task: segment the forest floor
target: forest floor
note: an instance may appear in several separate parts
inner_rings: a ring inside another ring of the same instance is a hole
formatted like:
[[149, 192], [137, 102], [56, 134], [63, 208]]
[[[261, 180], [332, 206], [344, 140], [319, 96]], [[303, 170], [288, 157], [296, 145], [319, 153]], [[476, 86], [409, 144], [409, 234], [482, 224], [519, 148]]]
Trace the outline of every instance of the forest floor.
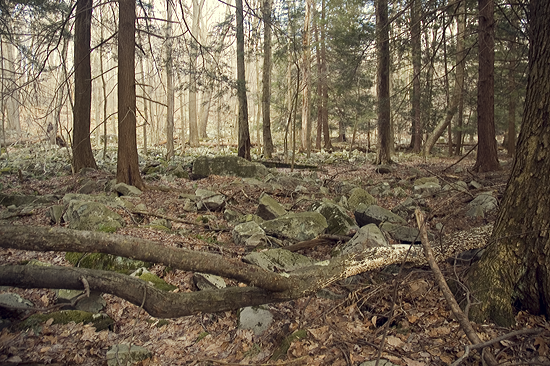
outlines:
[[[48, 322], [37, 330], [22, 331], [5, 329], [0, 332], [0, 362], [50, 364], [106, 365], [106, 351], [114, 345], [122, 343], [140, 345], [152, 351], [153, 357], [140, 363], [144, 365], [358, 365], [365, 361], [377, 359], [378, 355], [396, 365], [449, 365], [463, 355], [467, 339], [438, 288], [428, 267], [408, 267], [397, 277], [398, 265], [371, 272], [332, 284], [328, 289], [342, 297], [336, 301], [315, 296], [267, 306], [275, 318], [271, 327], [259, 337], [250, 330], [239, 329], [237, 311], [189, 316], [160, 322], [138, 307], [111, 295], [103, 295], [107, 302], [105, 311], [115, 322], [113, 329], [96, 332], [92, 326], [80, 324], [53, 325]], [[411, 168], [425, 176], [437, 176], [442, 181], [475, 180], [500, 199], [504, 192], [512, 162], [504, 156], [499, 157], [504, 169], [496, 173], [476, 174], [469, 171], [475, 162], [470, 156], [450, 168], [459, 158], [423, 158], [409, 154], [401, 158], [390, 174], [378, 174], [369, 162], [340, 161], [320, 166], [315, 176], [330, 190], [327, 198], [337, 198], [342, 181], [359, 184], [367, 190], [383, 182], [394, 182], [419, 178], [410, 174]], [[187, 221], [199, 220], [204, 213], [183, 212], [178, 195], [183, 192], [192, 193], [197, 188], [216, 190], [232, 198], [232, 208], [244, 214], [254, 213], [262, 190], [258, 186], [234, 184], [235, 177], [212, 176], [198, 181], [174, 178], [147, 182], [152, 189], [145, 190], [140, 198], [151, 213], [163, 209], [166, 215], [184, 215]], [[549, 364], [550, 328], [545, 318], [518, 312], [514, 328], [502, 328], [490, 323], [473, 325], [482, 340], [487, 341], [514, 330], [539, 327], [546, 330], [542, 335], [514, 337], [497, 343], [492, 350], [499, 362], [513, 364]], [[159, 245], [175, 246], [240, 258], [247, 250], [233, 243], [230, 231], [210, 231], [205, 226], [173, 222], [173, 232], [185, 230], [186, 235], [175, 234], [135, 224], [129, 212], [120, 211], [128, 224], [116, 233], [158, 241]], [[478, 220], [464, 217], [465, 206], [472, 198], [465, 195], [443, 195], [428, 199], [430, 229], [440, 222], [446, 235], [494, 222], [496, 214]], [[1, 174], [0, 186], [3, 193], [39, 194], [76, 192], [79, 186], [79, 175], [65, 175], [45, 177], [27, 177], [16, 174]], [[58, 265], [69, 265], [61, 252], [27, 252], [11, 249], [0, 249], [0, 265], [15, 264], [34, 259]], [[150, 270], [178, 288], [179, 292], [196, 291], [191, 273], [177, 270], [165, 271], [163, 266], [157, 264]], [[30, 300], [40, 309], [56, 304], [54, 290], [2, 288], [0, 292], [15, 292]], [[34, 211], [34, 215], [12, 218], [9, 224], [52, 226], [45, 207]], [[295, 340], [278, 361], [271, 358], [288, 336], [300, 329], [308, 331], [305, 338]], [[442, 271], [447, 278], [460, 279], [468, 268], [441, 263]], [[328, 259], [331, 247], [322, 246], [300, 252], [319, 260]], [[209, 212], [210, 227], [227, 227], [222, 212]], [[376, 197], [380, 206], [391, 209], [405, 199], [393, 197]], [[276, 193], [276, 199], [283, 204], [295, 202], [292, 192], [283, 191]], [[479, 353], [473, 351], [462, 365], [481, 365]], [[292, 206], [295, 211], [307, 210], [312, 200], [304, 200]], [[100, 170], [92, 174], [97, 179], [114, 177], [112, 172]], [[394, 312], [388, 327], [384, 326], [393, 306]], [[295, 175], [310, 176], [310, 171], [298, 171]], [[228, 285], [239, 285], [228, 279]], [[289, 174], [290, 169], [278, 169]]]

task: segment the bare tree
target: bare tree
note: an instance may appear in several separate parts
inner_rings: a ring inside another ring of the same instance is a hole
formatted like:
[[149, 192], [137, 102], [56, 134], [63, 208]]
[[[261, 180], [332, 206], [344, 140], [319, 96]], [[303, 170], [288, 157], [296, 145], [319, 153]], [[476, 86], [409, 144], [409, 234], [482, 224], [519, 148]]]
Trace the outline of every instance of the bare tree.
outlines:
[[389, 33], [388, 6], [388, 0], [376, 0], [375, 4], [376, 18], [376, 40], [377, 62], [377, 87], [378, 109], [378, 120], [377, 124], [378, 130], [378, 134], [376, 164], [386, 164], [391, 163], [391, 120], [390, 97], [390, 80], [389, 82], [390, 66]]
[[245, 68], [244, 34], [244, 24], [243, 5], [242, 0], [236, 0], [236, 20], [237, 24], [236, 28], [237, 48], [237, 86], [238, 108], [238, 156], [246, 159], [251, 160], [250, 150], [251, 146], [248, 121], [248, 109], [246, 91]]
[[174, 95], [173, 74], [172, 43], [172, 3], [170, 0], [166, 0], [166, 14], [167, 18], [166, 27], [165, 56], [166, 81], [167, 97], [166, 135], [167, 143], [167, 150], [166, 159], [169, 160], [174, 156], [174, 109], [175, 99]]
[[271, 36], [272, 32], [271, 15], [271, 0], [262, 0], [262, 16], [264, 24], [264, 41], [263, 46], [264, 56], [263, 60], [262, 87], [262, 106], [263, 138], [264, 146], [263, 150], [264, 154], [267, 158], [271, 158], [274, 151], [274, 147], [271, 132], [271, 116], [270, 112], [271, 104], [271, 87], [272, 53]]

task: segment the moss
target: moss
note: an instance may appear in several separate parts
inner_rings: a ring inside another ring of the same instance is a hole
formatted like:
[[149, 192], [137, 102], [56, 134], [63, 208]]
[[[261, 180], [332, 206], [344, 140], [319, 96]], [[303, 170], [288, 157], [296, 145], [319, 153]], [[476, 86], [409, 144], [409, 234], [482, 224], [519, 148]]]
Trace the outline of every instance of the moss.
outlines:
[[151, 282], [155, 288], [156, 288], [163, 291], [172, 291], [176, 289], [177, 287], [169, 284], [154, 274], [149, 272], [147, 272], [139, 276], [140, 279], [147, 282]]
[[74, 266], [84, 268], [103, 270], [108, 270], [126, 274], [130, 274], [137, 269], [143, 267], [148, 268], [152, 265], [142, 261], [101, 253], [87, 253], [67, 252], [65, 256], [66, 260], [70, 262]]
[[200, 333], [195, 342], [196, 343], [197, 343], [210, 334], [208, 333], [210, 332], [203, 331], [205, 332]]
[[104, 223], [102, 224], [101, 224], [97, 227], [97, 231], [107, 233], [115, 233], [118, 227], [119, 226]]
[[299, 340], [307, 338], [307, 332], [304, 328], [296, 331], [284, 339], [281, 344], [274, 352], [270, 360], [276, 361], [283, 357], [287, 352], [291, 345], [295, 340]]
[[33, 328], [35, 331], [39, 329], [39, 325], [50, 319], [54, 319], [52, 324], [67, 324], [71, 322], [80, 323], [92, 323], [96, 329], [96, 331], [107, 329], [113, 325], [114, 321], [109, 317], [105, 315], [95, 314], [88, 312], [77, 310], [67, 310], [65, 311], [60, 311], [48, 314], [33, 314], [25, 320], [18, 326], [22, 329], [26, 329]]

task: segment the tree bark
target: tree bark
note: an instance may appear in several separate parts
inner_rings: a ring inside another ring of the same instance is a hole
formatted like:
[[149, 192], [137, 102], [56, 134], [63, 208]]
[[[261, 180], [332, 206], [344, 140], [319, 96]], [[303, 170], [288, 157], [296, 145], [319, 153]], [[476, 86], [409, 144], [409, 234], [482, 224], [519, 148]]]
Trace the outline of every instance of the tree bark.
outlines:
[[547, 253], [550, 243], [550, 176], [550, 150], [548, 146], [550, 139], [550, 66], [547, 61], [550, 57], [550, 50], [547, 46], [550, 41], [550, 28], [546, 25], [550, 15], [550, 2], [543, 0], [532, 0], [530, 6], [530, 32], [529, 73], [525, 104], [525, 111], [517, 144], [515, 159], [490, 244], [479, 262], [475, 264], [468, 276], [468, 282], [480, 305], [473, 308], [471, 313], [475, 321], [491, 319], [500, 325], [507, 326], [514, 324], [514, 308], [528, 311], [532, 314], [550, 315], [550, 258]]
[[117, 182], [122, 182], [143, 190], [144, 186], [139, 169], [137, 148], [136, 125], [136, 94], [135, 71], [135, 0], [119, 0], [118, 65], [118, 129], [119, 135], [118, 139], [117, 168]]
[[421, 67], [421, 20], [420, 16], [421, 10], [421, 0], [413, 0], [411, 7], [411, 39], [413, 71], [413, 87], [411, 101], [412, 107], [412, 111], [411, 115], [412, 119], [412, 146], [414, 154], [421, 152], [422, 136], [423, 127], [421, 117], [421, 85], [420, 81]]
[[75, 25], [74, 55], [75, 69], [75, 98], [73, 114], [73, 143], [72, 147], [73, 155], [73, 166], [75, 173], [86, 167], [97, 169], [97, 167], [92, 150], [90, 136], [92, 86], [90, 52], [91, 27], [92, 9], [92, 0], [78, 0], [76, 8]]
[[[195, 147], [199, 146], [199, 131], [197, 111], [197, 71], [196, 67], [198, 46], [199, 48], [201, 46], [193, 38], [191, 41], [190, 68], [189, 77], [189, 135], [189, 143], [191, 147]], [[193, 12], [191, 33], [195, 38], [199, 38], [199, 22], [201, 15], [204, 0], [192, 0], [193, 8]]]
[[456, 82], [461, 84], [458, 90], [459, 96], [457, 122], [456, 121], [457, 130], [455, 134], [456, 148], [455, 152], [458, 157], [462, 152], [462, 145], [463, 133], [462, 135], [464, 104], [464, 86], [466, 55], [465, 47], [466, 27], [466, 1], [460, 1], [457, 19], [457, 59]]
[[264, 23], [264, 41], [263, 48], [264, 54], [262, 80], [262, 104], [263, 142], [264, 144], [263, 151], [266, 158], [271, 158], [274, 151], [274, 146], [272, 138], [271, 129], [270, 107], [271, 105], [271, 90], [272, 50], [271, 40], [272, 36], [271, 23], [271, 0], [262, 0], [262, 15]]
[[170, 0], [166, 0], [167, 19], [166, 28], [166, 46], [165, 53], [166, 61], [165, 59], [166, 77], [167, 99], [166, 137], [167, 141], [167, 148], [166, 159], [169, 160], [174, 156], [174, 109], [175, 99], [174, 95], [173, 74], [172, 43], [172, 4]]
[[236, 17], [237, 25], [236, 29], [237, 45], [237, 86], [238, 108], [238, 156], [246, 159], [251, 160], [250, 150], [251, 146], [248, 121], [248, 109], [246, 91], [245, 68], [244, 34], [244, 24], [243, 5], [242, 0], [236, 0]]
[[388, 0], [376, 0], [375, 6], [376, 14], [376, 36], [377, 70], [377, 78], [378, 118], [377, 122], [378, 132], [376, 164], [387, 164], [391, 163], [391, 120], [390, 97], [390, 83], [389, 79], [390, 67], [389, 32], [388, 9]]
[[321, 102], [322, 125], [324, 140], [324, 146], [325, 150], [330, 151], [332, 150], [332, 146], [330, 138], [330, 134], [328, 122], [328, 96], [327, 73], [326, 41], [326, 0], [321, 0], [321, 47], [321, 79], [320, 79], [322, 91]]
[[479, 70], [477, 106], [478, 144], [476, 162], [472, 171], [483, 172], [492, 171], [501, 169], [498, 161], [494, 119], [494, 58], [495, 54], [494, 49], [494, 0], [479, 0], [478, 4], [479, 8]]
[[310, 87], [311, 81], [310, 77], [311, 59], [310, 43], [311, 33], [311, 16], [312, 0], [306, 0], [302, 46], [302, 65], [303, 81], [304, 85], [302, 93], [302, 109], [301, 142], [302, 150], [306, 152], [308, 157], [309, 157], [311, 150], [311, 129], [310, 106]]

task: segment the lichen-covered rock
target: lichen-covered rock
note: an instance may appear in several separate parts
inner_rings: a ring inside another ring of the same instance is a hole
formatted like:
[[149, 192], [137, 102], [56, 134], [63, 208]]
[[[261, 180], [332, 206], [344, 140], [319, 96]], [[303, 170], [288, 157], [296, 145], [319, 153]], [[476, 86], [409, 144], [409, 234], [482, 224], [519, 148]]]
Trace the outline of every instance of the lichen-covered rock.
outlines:
[[197, 287], [201, 290], [215, 290], [225, 288], [226, 284], [223, 278], [219, 276], [211, 274], [205, 273], [195, 273], [193, 277], [194, 282]]
[[130, 275], [136, 277], [151, 284], [156, 288], [163, 291], [174, 291], [177, 287], [168, 283], [156, 275], [148, 271], [144, 268], [140, 268]]
[[255, 335], [259, 336], [269, 328], [273, 320], [273, 316], [270, 311], [261, 306], [259, 307], [247, 307], [240, 310], [239, 315], [239, 328], [244, 329], [252, 329]]
[[96, 231], [109, 232], [114, 232], [126, 224], [119, 214], [112, 211], [105, 205], [97, 202], [81, 201], [74, 200], [69, 202], [66, 213], [63, 217], [64, 221], [69, 223], [69, 229]]
[[374, 205], [367, 206], [363, 204], [360, 204], [355, 212], [354, 211], [355, 218], [359, 226], [364, 226], [370, 224], [374, 224], [378, 225], [383, 222], [387, 222], [405, 225], [408, 223], [404, 219], [388, 210], [384, 208]]
[[433, 183], [439, 185], [439, 180], [437, 177], [433, 176], [434, 177], [425, 177], [419, 178], [414, 181], [414, 186], [418, 186], [423, 185], [427, 183]]
[[300, 241], [310, 240], [325, 232], [328, 226], [327, 222], [324, 216], [317, 212], [301, 212], [299, 213], [289, 213], [278, 218], [261, 223], [260, 226], [268, 235], [273, 235], [277, 237], [281, 237], [293, 239]]
[[304, 267], [310, 266], [314, 264], [313, 260], [305, 256], [282, 249], [272, 249], [262, 252], [253, 252], [244, 257], [243, 260], [250, 263], [271, 271], [284, 272], [289, 272]]
[[18, 195], [0, 194], [0, 204], [6, 207], [14, 205], [18, 207], [20, 206], [29, 205], [37, 206], [38, 205], [50, 204], [58, 201], [60, 197], [53, 195], [45, 195], [41, 196], [33, 195]]
[[111, 347], [107, 352], [106, 357], [108, 366], [122, 366], [131, 365], [136, 363], [147, 359], [152, 357], [152, 352], [145, 348], [140, 346], [134, 345], [130, 346], [126, 344], [119, 344]]
[[418, 229], [386, 222], [380, 225], [380, 229], [385, 232], [389, 233], [392, 238], [402, 243], [420, 243], [421, 241]]
[[432, 196], [436, 194], [442, 190], [441, 186], [437, 183], [432, 182], [428, 182], [420, 185], [415, 185], [413, 188], [413, 192], [416, 194], [423, 196]]
[[470, 217], [485, 217], [485, 213], [486, 214], [498, 207], [498, 203], [497, 199], [490, 194], [482, 193], [472, 200], [468, 205], [468, 209], [466, 215]]
[[362, 188], [353, 188], [350, 192], [347, 202], [348, 207], [351, 211], [355, 211], [360, 203], [364, 204], [368, 206], [372, 205], [376, 203], [376, 199], [370, 194]]
[[102, 270], [114, 271], [122, 273], [129, 274], [142, 267], [148, 268], [152, 265], [146, 262], [108, 254], [100, 253], [87, 253], [67, 252], [65, 255], [65, 259], [75, 266], [86, 268]]
[[328, 226], [327, 233], [337, 235], [347, 235], [350, 231], [358, 229], [358, 228], [355, 222], [346, 212], [342, 207], [327, 200], [323, 200], [322, 202], [317, 202], [312, 205], [312, 211], [321, 213], [326, 218]]
[[365, 249], [377, 247], [387, 247], [389, 245], [384, 235], [375, 224], [370, 224], [360, 228], [351, 240], [335, 248], [334, 253], [336, 255], [342, 255], [356, 253], [362, 253]]
[[240, 245], [245, 245], [247, 240], [248, 239], [254, 236], [265, 236], [265, 231], [254, 221], [250, 221], [235, 226], [232, 232], [232, 237], [235, 244]]
[[264, 192], [261, 195], [259, 199], [259, 204], [255, 214], [265, 220], [270, 220], [285, 215], [287, 212], [283, 206], [278, 202], [270, 196]]
[[142, 193], [142, 191], [134, 186], [128, 185], [124, 183], [118, 183], [112, 188], [122, 196], [140, 196]]
[[236, 176], [245, 178], [260, 177], [266, 176], [268, 173], [268, 169], [263, 165], [258, 163], [254, 163], [240, 157], [230, 155], [232, 156], [223, 156], [211, 157], [203, 156], [199, 157], [193, 162], [192, 175], [192, 179], [202, 179], [212, 175]]
[[221, 193], [203, 189], [197, 189], [195, 193], [197, 200], [196, 204], [198, 210], [203, 210], [216, 211], [221, 209], [225, 203], [226, 197]]
[[34, 328], [50, 319], [54, 319], [52, 324], [67, 324], [71, 322], [88, 324], [91, 323], [95, 327], [96, 331], [107, 329], [113, 325], [114, 321], [106, 314], [100, 314], [100, 315], [89, 312], [78, 310], [64, 310], [46, 314], [33, 314], [22, 322], [19, 326], [23, 329]]

